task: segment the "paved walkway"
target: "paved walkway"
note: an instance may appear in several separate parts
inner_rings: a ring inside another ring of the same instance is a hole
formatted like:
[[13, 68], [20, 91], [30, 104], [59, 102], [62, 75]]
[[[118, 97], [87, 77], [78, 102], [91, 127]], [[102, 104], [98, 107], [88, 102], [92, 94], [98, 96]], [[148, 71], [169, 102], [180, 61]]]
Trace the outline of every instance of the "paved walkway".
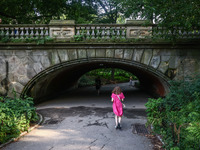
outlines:
[[[37, 106], [38, 109], [40, 109], [52, 107], [68, 107], [66, 108], [78, 106], [99, 107], [111, 107], [111, 93], [116, 84], [112, 85], [108, 85], [102, 86], [100, 95], [98, 96], [95, 90], [95, 87], [79, 88], [81, 89], [71, 91], [70, 93], [67, 93], [60, 96], [55, 99], [52, 99]], [[120, 83], [122, 84], [118, 84], [122, 89], [125, 96], [125, 103], [127, 108], [141, 109], [145, 109], [145, 108], [144, 104], [148, 101], [147, 100], [150, 96], [134, 87], [128, 85], [130, 84], [127, 83]]]
[[37, 111], [45, 117], [44, 123], [38, 128], [29, 133], [18, 141], [10, 144], [5, 147], [4, 150], [152, 150], [153, 145], [151, 143], [145, 136], [141, 136], [133, 133], [133, 124], [146, 124], [146, 116], [144, 104], [145, 104], [149, 96], [126, 84], [120, 84], [120, 85], [124, 91], [126, 108], [124, 109], [124, 113], [122, 125], [122, 130], [116, 130], [114, 127], [114, 113], [113, 115], [110, 99], [111, 91], [114, 86], [106, 86], [102, 87], [101, 95], [97, 96], [93, 87], [85, 88], [74, 91], [55, 99], [41, 104], [37, 106]]

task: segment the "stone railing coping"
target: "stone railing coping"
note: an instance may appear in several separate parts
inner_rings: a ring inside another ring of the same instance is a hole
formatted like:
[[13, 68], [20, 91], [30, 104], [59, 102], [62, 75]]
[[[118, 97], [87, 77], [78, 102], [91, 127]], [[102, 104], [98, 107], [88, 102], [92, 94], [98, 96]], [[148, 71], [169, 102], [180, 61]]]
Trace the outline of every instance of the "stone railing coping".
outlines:
[[33, 27], [31, 26], [42, 27], [40, 26], [45, 27], [49, 26], [49, 24], [0, 24], [0, 27]]
[[52, 25], [67, 25], [65, 24], [71, 25], [75, 24], [75, 20], [51, 20], [49, 24]]
[[143, 25], [148, 26], [146, 25], [150, 26], [154, 24], [150, 22], [152, 21], [144, 20], [126, 20], [126, 24], [131, 25], [138, 26]]

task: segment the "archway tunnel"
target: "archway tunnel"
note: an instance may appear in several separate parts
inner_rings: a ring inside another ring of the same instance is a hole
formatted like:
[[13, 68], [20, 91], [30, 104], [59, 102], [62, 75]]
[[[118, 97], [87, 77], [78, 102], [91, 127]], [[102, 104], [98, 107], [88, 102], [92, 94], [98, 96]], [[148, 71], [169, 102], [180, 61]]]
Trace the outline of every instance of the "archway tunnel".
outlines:
[[149, 93], [154, 96], [159, 96], [163, 97], [169, 91], [168, 86], [169, 87], [168, 83], [165, 79], [149, 69], [148, 70], [148, 66], [139, 66], [142, 64], [134, 64], [127, 62], [115, 60], [110, 61], [106, 60], [95, 60], [91, 61], [81, 61], [77, 62], [77, 61], [72, 62], [63, 64], [59, 64], [55, 66], [48, 68], [37, 75], [26, 85], [23, 91], [21, 96], [27, 95], [33, 97], [36, 104], [40, 103], [52, 97], [59, 95], [72, 89], [77, 88], [77, 83], [81, 76], [90, 71], [100, 68], [117, 68], [122, 69], [131, 73], [135, 75], [138, 79], [140, 83], [141, 89], [145, 90]]

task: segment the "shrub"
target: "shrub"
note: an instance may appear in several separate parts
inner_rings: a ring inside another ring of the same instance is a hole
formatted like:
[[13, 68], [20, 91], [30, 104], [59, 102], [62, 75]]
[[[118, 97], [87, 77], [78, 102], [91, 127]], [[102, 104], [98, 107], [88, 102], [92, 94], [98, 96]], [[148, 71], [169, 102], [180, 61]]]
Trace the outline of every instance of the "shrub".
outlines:
[[187, 149], [194, 150], [199, 149], [200, 143], [200, 87], [200, 78], [198, 77], [193, 79], [188, 77], [188, 81], [173, 81], [171, 84], [170, 93], [164, 98], [153, 99], [149, 99], [146, 105], [148, 114], [147, 113], [148, 120], [148, 124], [152, 124], [154, 128], [154, 132], [162, 135], [165, 145], [165, 149], [178, 149], [183, 150]]
[[31, 121], [37, 121], [38, 117], [35, 110], [36, 110], [33, 104], [34, 104], [32, 99], [30, 98], [26, 98], [25, 100], [19, 99], [12, 99], [4, 98], [0, 97], [0, 125], [1, 123], [0, 130], [0, 144], [5, 142], [12, 138], [19, 136], [21, 132], [26, 131], [28, 131], [29, 126]]

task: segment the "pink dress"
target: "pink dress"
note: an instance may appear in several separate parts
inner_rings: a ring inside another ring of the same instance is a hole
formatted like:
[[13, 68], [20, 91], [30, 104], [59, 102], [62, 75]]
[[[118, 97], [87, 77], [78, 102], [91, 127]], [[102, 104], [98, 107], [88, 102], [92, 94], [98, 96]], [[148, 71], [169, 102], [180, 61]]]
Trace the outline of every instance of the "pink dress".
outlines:
[[[119, 100], [120, 97], [121, 100], [125, 98], [123, 93], [122, 93], [117, 96], [116, 94], [112, 93], [111, 98], [113, 98], [114, 102], [113, 100], [113, 110], [114, 114], [116, 114], [118, 116], [122, 116], [123, 114], [123, 109], [121, 101]], [[119, 98], [118, 97], [119, 95]]]

